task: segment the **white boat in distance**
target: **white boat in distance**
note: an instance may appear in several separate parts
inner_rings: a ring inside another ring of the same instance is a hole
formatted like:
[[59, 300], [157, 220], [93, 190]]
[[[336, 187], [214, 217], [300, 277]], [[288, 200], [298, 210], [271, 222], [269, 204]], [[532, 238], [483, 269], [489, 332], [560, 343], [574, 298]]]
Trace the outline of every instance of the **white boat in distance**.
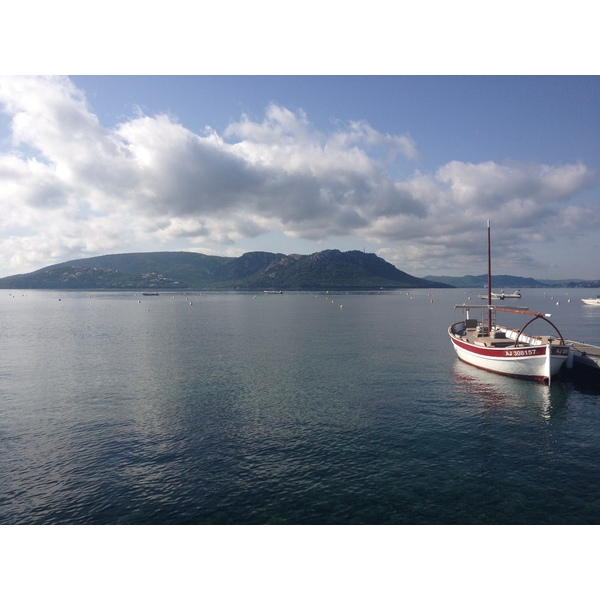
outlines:
[[264, 290], [264, 293], [267, 294], [282, 294], [282, 291], [272, 290]]
[[[459, 359], [476, 367], [492, 372], [519, 378], [535, 380], [550, 385], [552, 378], [559, 372], [569, 355], [570, 349], [559, 330], [548, 319], [550, 314], [538, 313], [521, 308], [500, 307], [492, 305], [490, 242], [490, 222], [488, 220], [488, 304], [483, 306], [465, 305], [454, 306], [465, 310], [465, 319], [450, 326], [448, 332], [453, 346]], [[533, 317], [519, 330], [504, 327], [494, 322], [498, 311], [528, 315]], [[553, 328], [555, 334], [544, 336], [524, 334], [524, 330], [535, 320], [543, 320]], [[481, 319], [471, 318], [470, 311], [474, 309], [481, 309], [482, 315]]]
[[599, 306], [600, 306], [600, 295], [599, 295], [595, 298], [582, 299], [582, 303], [583, 301], [586, 305]]
[[[492, 292], [491, 297], [492, 295], [492, 300], [503, 300], [507, 298], [510, 299], [516, 299], [521, 298], [520, 290], [516, 290], [512, 294], [506, 293], [503, 290], [499, 293]], [[488, 299], [488, 295], [480, 295], [479, 297], [482, 299]]]

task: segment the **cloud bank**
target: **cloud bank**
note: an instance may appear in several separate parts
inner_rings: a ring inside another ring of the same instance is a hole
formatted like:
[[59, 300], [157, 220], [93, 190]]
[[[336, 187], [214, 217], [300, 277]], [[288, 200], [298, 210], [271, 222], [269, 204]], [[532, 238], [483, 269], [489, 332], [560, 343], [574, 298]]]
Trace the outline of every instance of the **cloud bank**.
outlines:
[[[475, 164], [452, 161], [429, 173], [419, 173], [417, 144], [407, 135], [392, 135], [374, 130], [367, 122], [350, 122], [331, 132], [317, 131], [306, 114], [273, 104], [267, 107], [261, 123], [243, 115], [220, 133], [208, 127], [198, 134], [183, 127], [173, 116], [138, 114], [112, 128], [103, 127], [84, 95], [68, 78], [11, 78], [0, 79], [0, 108], [9, 122], [10, 135], [0, 141], [0, 257], [5, 275], [23, 272], [65, 260], [108, 253], [145, 250], [231, 247], [234, 253], [247, 239], [278, 231], [290, 237], [326, 243], [330, 237], [351, 236], [378, 246], [381, 254], [408, 272], [425, 272], [472, 262], [474, 252], [484, 251], [479, 242], [487, 217], [495, 222], [495, 245], [515, 266], [535, 264], [528, 251], [531, 244], [548, 241], [553, 236], [584, 231], [600, 225], [597, 209], [568, 202], [578, 193], [595, 185], [595, 174], [582, 163], [552, 165], [486, 162]], [[393, 176], [395, 164], [413, 173], [402, 179]]]

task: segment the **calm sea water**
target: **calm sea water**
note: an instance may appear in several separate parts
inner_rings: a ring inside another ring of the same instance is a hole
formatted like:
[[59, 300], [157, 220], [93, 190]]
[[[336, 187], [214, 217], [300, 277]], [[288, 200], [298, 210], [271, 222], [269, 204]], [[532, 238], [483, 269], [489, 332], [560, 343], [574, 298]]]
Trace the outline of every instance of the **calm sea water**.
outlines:
[[[548, 387], [488, 374], [458, 362], [447, 335], [448, 326], [462, 317], [453, 304], [477, 298], [473, 290], [421, 290], [372, 294], [282, 294], [192, 293], [147, 297], [134, 293], [94, 293], [3, 290], [0, 299], [1, 350], [0, 378], [0, 524], [600, 524], [600, 395], [565, 381]], [[553, 313], [553, 320], [566, 337], [600, 345], [600, 308], [583, 306], [579, 298], [597, 295], [598, 290], [525, 290], [519, 304]]]

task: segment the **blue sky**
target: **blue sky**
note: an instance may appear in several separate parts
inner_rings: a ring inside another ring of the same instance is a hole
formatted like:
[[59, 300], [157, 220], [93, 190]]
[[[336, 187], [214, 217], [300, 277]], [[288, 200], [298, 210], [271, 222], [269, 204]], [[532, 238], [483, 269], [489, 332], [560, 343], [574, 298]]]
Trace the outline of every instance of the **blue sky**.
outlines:
[[163, 250], [188, 250], [233, 257], [252, 250], [306, 254], [328, 248], [367, 249], [416, 276], [479, 274], [485, 272], [485, 224], [492, 219], [494, 272], [541, 278], [600, 278], [598, 263], [600, 140], [600, 77], [593, 76], [82, 76], [64, 77], [10, 76], [0, 79], [0, 144], [1, 202], [0, 276], [25, 272], [70, 259], [112, 253]]

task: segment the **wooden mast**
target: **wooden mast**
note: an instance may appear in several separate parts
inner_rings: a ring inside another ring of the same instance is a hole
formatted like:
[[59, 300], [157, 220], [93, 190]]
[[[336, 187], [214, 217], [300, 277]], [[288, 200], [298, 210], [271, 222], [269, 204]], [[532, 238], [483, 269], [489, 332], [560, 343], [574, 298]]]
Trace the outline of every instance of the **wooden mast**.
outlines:
[[487, 224], [488, 264], [488, 335], [491, 335], [492, 323], [492, 312], [491, 308], [492, 294], [491, 271], [491, 244], [490, 225], [490, 221], [488, 218]]

